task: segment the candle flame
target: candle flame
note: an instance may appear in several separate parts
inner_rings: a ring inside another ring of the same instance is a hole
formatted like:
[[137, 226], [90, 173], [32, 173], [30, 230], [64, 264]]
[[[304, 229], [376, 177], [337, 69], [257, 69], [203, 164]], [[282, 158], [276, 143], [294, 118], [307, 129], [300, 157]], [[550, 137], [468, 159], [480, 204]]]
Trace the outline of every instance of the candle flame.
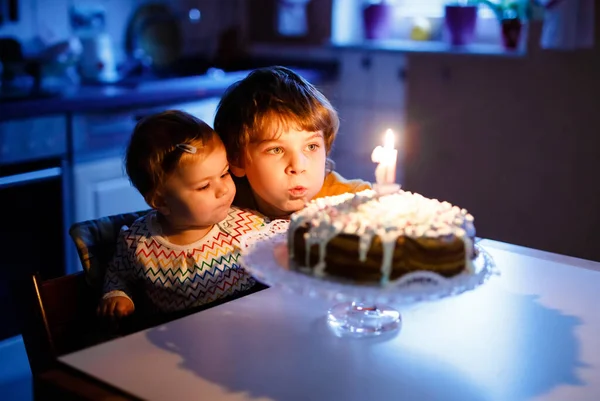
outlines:
[[384, 143], [384, 147], [390, 149], [394, 149], [395, 140], [395, 136], [393, 131], [391, 129], [387, 129], [385, 134]]

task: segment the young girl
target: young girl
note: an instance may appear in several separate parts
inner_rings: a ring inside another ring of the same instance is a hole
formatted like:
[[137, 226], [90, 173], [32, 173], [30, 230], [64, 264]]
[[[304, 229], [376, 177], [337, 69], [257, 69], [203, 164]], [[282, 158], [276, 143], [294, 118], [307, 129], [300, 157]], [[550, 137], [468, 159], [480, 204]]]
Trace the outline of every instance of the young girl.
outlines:
[[236, 191], [230, 173], [225, 148], [219, 137], [207, 124], [182, 111], [167, 111], [146, 118], [138, 123], [131, 138], [126, 155], [126, 171], [131, 181], [153, 210], [120, 233], [115, 255], [106, 272], [103, 298], [97, 312], [105, 316], [123, 317], [134, 312], [134, 291], [152, 311], [171, 312], [198, 306], [250, 289], [256, 282], [239, 266], [239, 236], [264, 225], [263, 217], [247, 210], [231, 207]]

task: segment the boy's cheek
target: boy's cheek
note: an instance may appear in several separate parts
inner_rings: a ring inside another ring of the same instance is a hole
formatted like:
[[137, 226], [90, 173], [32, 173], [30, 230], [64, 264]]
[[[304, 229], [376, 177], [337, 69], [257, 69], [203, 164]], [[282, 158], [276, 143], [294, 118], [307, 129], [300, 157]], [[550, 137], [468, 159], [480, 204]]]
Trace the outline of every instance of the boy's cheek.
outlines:
[[246, 169], [250, 168], [263, 174], [273, 175], [277, 170], [285, 169], [284, 163], [282, 163], [280, 159], [264, 156], [266, 155], [261, 155], [252, 159], [251, 163], [249, 163]]

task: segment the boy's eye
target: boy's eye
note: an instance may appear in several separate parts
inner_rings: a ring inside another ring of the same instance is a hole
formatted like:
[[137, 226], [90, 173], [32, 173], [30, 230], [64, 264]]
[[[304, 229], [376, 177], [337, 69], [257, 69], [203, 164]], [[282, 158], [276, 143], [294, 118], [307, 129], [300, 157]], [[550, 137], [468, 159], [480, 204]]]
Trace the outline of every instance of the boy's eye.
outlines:
[[201, 187], [197, 188], [198, 191], [202, 191], [207, 189], [209, 188], [209, 184], [207, 184]]
[[284, 150], [280, 147], [275, 147], [270, 149], [269, 150], [268, 148], [267, 153], [272, 154], [281, 154], [283, 151]]
[[315, 151], [319, 149], [320, 145], [315, 143], [316, 144], [310, 144], [307, 146], [309, 151]]
[[221, 178], [227, 177], [230, 173], [230, 171], [229, 170], [225, 171], [222, 175]]

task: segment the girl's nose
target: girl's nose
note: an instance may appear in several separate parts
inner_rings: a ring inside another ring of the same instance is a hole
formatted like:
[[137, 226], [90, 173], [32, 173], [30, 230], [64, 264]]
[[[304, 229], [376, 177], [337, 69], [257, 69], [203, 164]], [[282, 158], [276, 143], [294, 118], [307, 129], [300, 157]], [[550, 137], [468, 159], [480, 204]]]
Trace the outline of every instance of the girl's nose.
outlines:
[[215, 192], [217, 198], [220, 198], [227, 194], [229, 191], [228, 185], [223, 181], [221, 180], [218, 185]]

